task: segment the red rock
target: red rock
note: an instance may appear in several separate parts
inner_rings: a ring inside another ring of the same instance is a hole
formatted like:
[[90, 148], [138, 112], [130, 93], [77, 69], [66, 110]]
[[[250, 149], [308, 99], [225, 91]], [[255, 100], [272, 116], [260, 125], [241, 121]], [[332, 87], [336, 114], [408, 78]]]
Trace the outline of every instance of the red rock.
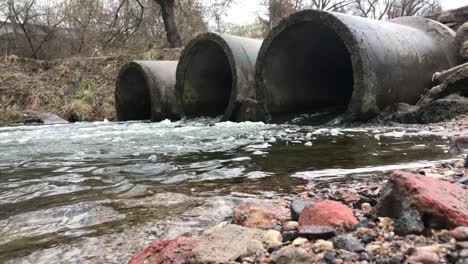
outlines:
[[403, 211], [411, 207], [419, 211], [420, 214], [425, 216], [425, 222], [432, 227], [447, 228], [447, 227], [468, 226], [468, 191], [454, 184], [441, 180], [421, 175], [403, 171], [395, 171], [391, 176], [389, 183], [384, 189], [382, 197], [377, 206], [377, 210], [381, 215], [396, 218], [401, 216]]
[[170, 240], [164, 240], [155, 242], [151, 244], [143, 250], [135, 254], [128, 264], [181, 264], [186, 263], [190, 256], [193, 249], [197, 243], [201, 241], [201, 239], [193, 237], [180, 237]]
[[341, 203], [336, 201], [324, 200], [315, 203], [304, 208], [299, 218], [299, 222], [300, 226], [322, 226], [343, 227], [349, 229], [351, 229], [354, 225], [358, 224], [358, 221], [353, 214], [352, 210]]
[[342, 202], [349, 205], [359, 200], [360, 197], [359, 196], [356, 190], [350, 189], [342, 189], [344, 188], [337, 190], [334, 193], [335, 197]]
[[279, 223], [285, 222], [290, 220], [290, 212], [288, 208], [281, 204], [276, 204], [272, 202], [259, 202], [253, 203], [245, 202], [247, 203], [242, 203], [234, 207], [233, 212], [233, 220], [234, 224], [236, 224], [248, 227], [267, 228], [274, 228]]

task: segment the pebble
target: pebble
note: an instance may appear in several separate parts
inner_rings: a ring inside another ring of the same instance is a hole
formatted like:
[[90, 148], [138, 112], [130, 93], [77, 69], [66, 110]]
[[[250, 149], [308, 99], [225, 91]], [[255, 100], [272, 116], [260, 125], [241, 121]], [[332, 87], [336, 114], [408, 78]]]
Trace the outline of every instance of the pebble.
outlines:
[[458, 241], [464, 241], [468, 240], [468, 227], [462, 226], [463, 227], [458, 227], [450, 231], [450, 235], [456, 239]]
[[304, 144], [304, 145], [309, 147], [313, 145], [311, 141], [309, 141]]
[[280, 232], [275, 230], [267, 230], [269, 231], [265, 231], [263, 235], [264, 240], [268, 243], [269, 247], [276, 246], [280, 245], [282, 243], [283, 239], [283, 238]]
[[373, 252], [377, 251], [381, 249], [381, 246], [379, 245], [374, 244], [370, 244], [366, 246], [365, 250], [368, 252]]
[[318, 253], [321, 252], [326, 251], [330, 251], [334, 249], [334, 246], [332, 242], [323, 240], [317, 240], [314, 244], [313, 246], [314, 252]]
[[363, 227], [359, 227], [357, 230], [357, 231], [359, 234], [368, 235], [371, 233], [371, 229]]
[[360, 252], [364, 251], [364, 248], [359, 240], [349, 235], [341, 235], [334, 237], [332, 240], [335, 247], [335, 248], [342, 249], [352, 252]]
[[408, 262], [413, 263], [411, 262], [426, 264], [435, 264], [440, 263], [440, 261], [439, 257], [436, 253], [426, 250], [420, 249], [416, 249], [413, 253], [408, 259]]
[[372, 206], [368, 203], [363, 203], [361, 206], [361, 210], [365, 213], [370, 213], [372, 210]]
[[152, 155], [148, 157], [148, 160], [151, 162], [157, 162], [158, 159], [156, 155]]
[[336, 231], [335, 228], [328, 226], [304, 226], [300, 228], [299, 233], [300, 236], [310, 239], [320, 239], [318, 238], [325, 239], [330, 238], [336, 235]]
[[295, 221], [288, 221], [283, 224], [283, 231], [288, 232], [286, 231], [298, 230], [299, 226], [299, 223]]
[[299, 237], [300, 238], [296, 238], [292, 243], [292, 245], [296, 246], [300, 246], [309, 241], [305, 238]]
[[463, 169], [465, 166], [465, 161], [461, 160], [459, 160], [457, 161], [452, 165], [456, 168], [461, 169]]

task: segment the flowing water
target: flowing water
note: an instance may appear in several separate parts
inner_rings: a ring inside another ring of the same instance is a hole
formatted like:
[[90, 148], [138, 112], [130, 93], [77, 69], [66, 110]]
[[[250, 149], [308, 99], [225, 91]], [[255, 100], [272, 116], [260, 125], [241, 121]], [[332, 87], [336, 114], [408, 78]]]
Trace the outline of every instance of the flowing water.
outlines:
[[378, 127], [344, 129], [288, 125], [275, 125], [248, 122], [240, 123], [217, 123], [213, 120], [200, 119], [188, 121], [151, 123], [137, 122], [116, 123], [104, 122], [43, 126], [0, 127], [0, 262], [21, 263], [126, 263], [133, 252], [152, 240], [161, 237], [171, 237], [170, 233], [175, 231], [167, 226], [175, 223], [173, 219], [181, 216], [183, 228], [190, 230], [190, 219], [185, 216], [196, 208], [208, 211], [217, 210], [216, 207], [199, 207], [209, 201], [222, 204], [229, 200], [210, 200], [242, 193], [246, 196], [260, 194], [268, 196], [292, 192], [309, 180], [320, 181], [341, 179], [354, 175], [372, 176], [379, 172], [399, 168], [428, 166], [431, 161], [452, 158], [444, 132], [415, 131]]

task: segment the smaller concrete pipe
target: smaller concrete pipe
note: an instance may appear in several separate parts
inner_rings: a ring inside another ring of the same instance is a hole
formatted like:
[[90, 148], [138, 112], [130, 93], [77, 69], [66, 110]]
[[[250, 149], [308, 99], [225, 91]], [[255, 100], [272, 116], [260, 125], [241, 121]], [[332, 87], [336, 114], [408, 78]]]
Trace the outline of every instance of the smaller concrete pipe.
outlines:
[[373, 116], [390, 104], [398, 102], [416, 103], [425, 90], [431, 88], [433, 74], [438, 71], [451, 68], [459, 63], [453, 31], [440, 23], [419, 17], [404, 17], [385, 22], [338, 13], [313, 10], [305, 10], [291, 15], [280, 22], [269, 34], [265, 40], [259, 53], [256, 68], [257, 100], [265, 105], [274, 121], [286, 115], [312, 112], [322, 108], [341, 108], [342, 113], [346, 111], [345, 118], [353, 120], [364, 120]]
[[260, 40], [246, 38], [224, 34], [210, 33], [205, 33], [199, 35], [187, 44], [180, 58], [176, 76], [176, 88], [179, 111], [188, 117], [203, 116], [223, 116], [222, 121], [242, 121], [254, 119], [256, 114], [254, 70], [258, 52], [262, 43]]
[[160, 121], [166, 119], [170, 119], [175, 120], [180, 119], [176, 102], [175, 83], [175, 78], [177, 65], [177, 61], [134, 61], [124, 65], [120, 70], [116, 81], [115, 100], [115, 104], [117, 115], [117, 120], [121, 121], [136, 120], [143, 120]]

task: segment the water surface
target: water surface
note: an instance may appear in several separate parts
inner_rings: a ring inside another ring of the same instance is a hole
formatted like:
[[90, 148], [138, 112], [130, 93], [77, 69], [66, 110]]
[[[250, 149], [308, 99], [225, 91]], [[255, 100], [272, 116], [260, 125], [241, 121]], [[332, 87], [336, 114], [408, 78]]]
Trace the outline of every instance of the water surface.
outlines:
[[427, 166], [430, 161], [452, 158], [444, 132], [416, 131], [378, 127], [339, 129], [335, 128], [255, 123], [217, 123], [213, 118], [187, 121], [151, 123], [137, 122], [115, 123], [101, 122], [64, 125], [7, 127], [0, 128], [0, 251], [0, 262], [22, 263], [87, 262], [126, 263], [133, 252], [149, 241], [161, 237], [174, 217], [183, 216], [212, 197], [228, 197], [233, 193], [275, 195], [293, 192], [309, 180], [331, 180], [361, 174], [372, 176], [376, 172], [401, 167]]

